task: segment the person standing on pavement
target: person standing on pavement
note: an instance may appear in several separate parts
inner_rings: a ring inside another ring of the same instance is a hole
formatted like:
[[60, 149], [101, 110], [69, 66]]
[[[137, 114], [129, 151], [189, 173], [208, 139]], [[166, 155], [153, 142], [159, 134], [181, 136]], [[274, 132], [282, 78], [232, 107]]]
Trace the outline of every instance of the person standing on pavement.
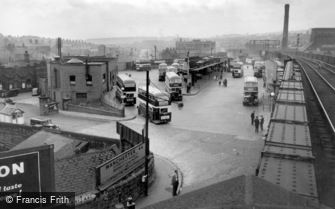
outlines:
[[225, 78], [223, 82], [225, 87], [227, 87], [227, 79]]
[[258, 116], [256, 116], [254, 121], [255, 123], [255, 132], [258, 133], [259, 125], [259, 121]]
[[135, 209], [135, 203], [132, 198], [131, 196], [129, 197], [128, 197], [126, 205], [127, 207], [127, 209]]
[[261, 131], [263, 131], [264, 119], [263, 115], [261, 115], [260, 118], [260, 127]]
[[254, 110], [251, 114], [251, 125], [253, 125], [254, 124], [255, 112]]
[[178, 172], [179, 171], [175, 170], [173, 175], [172, 178], [171, 182], [172, 186], [172, 194], [173, 196], [177, 196], [177, 192], [179, 184], [178, 173]]

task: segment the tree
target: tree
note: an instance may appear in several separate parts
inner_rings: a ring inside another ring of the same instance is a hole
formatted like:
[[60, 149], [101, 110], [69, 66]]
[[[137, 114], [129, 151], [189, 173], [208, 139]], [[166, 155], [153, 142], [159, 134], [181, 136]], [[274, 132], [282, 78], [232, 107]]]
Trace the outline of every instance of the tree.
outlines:
[[164, 59], [174, 59], [178, 58], [178, 55], [175, 48], [167, 48], [163, 50], [160, 54], [161, 58]]

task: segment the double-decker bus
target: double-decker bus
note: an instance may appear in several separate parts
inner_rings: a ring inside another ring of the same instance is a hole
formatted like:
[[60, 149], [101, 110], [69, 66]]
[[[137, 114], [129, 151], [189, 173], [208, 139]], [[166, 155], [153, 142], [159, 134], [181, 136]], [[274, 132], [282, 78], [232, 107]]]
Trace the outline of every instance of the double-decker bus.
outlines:
[[165, 63], [161, 63], [160, 65], [159, 63], [158, 69], [159, 73], [159, 77], [158, 80], [161, 81], [165, 81], [165, 76], [167, 68], [167, 64]]
[[149, 120], [152, 122], [156, 124], [161, 123], [167, 123], [171, 121], [171, 113], [170, 109], [171, 103], [169, 95], [165, 92], [163, 92], [156, 88], [152, 86], [149, 86], [149, 98], [147, 98], [146, 93], [146, 88], [145, 86], [143, 87], [139, 87], [138, 90], [138, 98], [139, 102], [138, 109], [138, 114], [141, 115], [145, 116], [146, 114], [146, 102], [148, 99], [149, 107]]
[[166, 91], [170, 94], [170, 97], [172, 101], [182, 101], [182, 80], [180, 76], [179, 76], [174, 72], [167, 72], [166, 74], [165, 83], [165, 87]]
[[136, 61], [135, 64], [136, 71], [144, 71], [151, 70], [151, 61], [147, 60], [138, 60], [140, 61]]
[[116, 79], [116, 97], [120, 102], [125, 104], [126, 105], [132, 105], [136, 104], [136, 99], [135, 95], [136, 91], [136, 83], [134, 79], [125, 74], [119, 74]]

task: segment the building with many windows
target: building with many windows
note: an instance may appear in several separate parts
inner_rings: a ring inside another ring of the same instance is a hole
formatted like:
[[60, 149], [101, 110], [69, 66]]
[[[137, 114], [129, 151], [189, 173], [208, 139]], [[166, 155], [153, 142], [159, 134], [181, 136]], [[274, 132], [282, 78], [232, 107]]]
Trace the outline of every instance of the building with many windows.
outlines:
[[201, 57], [205, 56], [209, 56], [215, 54], [216, 44], [214, 41], [205, 40], [203, 41], [198, 39], [190, 41], [185, 41], [181, 39], [180, 40], [176, 42], [176, 50], [179, 57], [186, 57], [189, 51], [189, 56], [201, 56]]
[[48, 63], [47, 71], [48, 79], [48, 96], [54, 101], [60, 103], [60, 108], [64, 108], [64, 102], [69, 102], [72, 104], [78, 104], [99, 101], [104, 93], [112, 89], [117, 72], [117, 62], [115, 58], [97, 57], [65, 57], [62, 61], [58, 59]]

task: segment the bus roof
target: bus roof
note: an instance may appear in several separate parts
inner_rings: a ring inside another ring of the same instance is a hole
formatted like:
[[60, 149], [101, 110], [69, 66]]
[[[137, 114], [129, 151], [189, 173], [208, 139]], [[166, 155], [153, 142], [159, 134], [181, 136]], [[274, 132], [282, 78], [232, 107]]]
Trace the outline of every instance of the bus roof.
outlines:
[[257, 78], [253, 76], [249, 76], [245, 77], [245, 82], [258, 82]]
[[125, 74], [118, 74], [117, 76], [123, 81], [131, 81], [135, 82], [135, 80], [127, 75]]
[[[159, 96], [166, 95], [168, 94], [164, 92], [155, 87], [149, 85], [149, 94], [151, 94], [155, 96]], [[144, 91], [146, 91], [146, 86], [141, 86], [137, 89], [140, 89]]]
[[167, 64], [165, 63], [161, 63], [160, 62], [159, 67], [167, 66]]
[[170, 71], [171, 72], [166, 72], [166, 77], [171, 78], [176, 77], [180, 78], [178, 74], [174, 72]]
[[178, 70], [173, 66], [168, 66], [168, 69], [174, 70]]

